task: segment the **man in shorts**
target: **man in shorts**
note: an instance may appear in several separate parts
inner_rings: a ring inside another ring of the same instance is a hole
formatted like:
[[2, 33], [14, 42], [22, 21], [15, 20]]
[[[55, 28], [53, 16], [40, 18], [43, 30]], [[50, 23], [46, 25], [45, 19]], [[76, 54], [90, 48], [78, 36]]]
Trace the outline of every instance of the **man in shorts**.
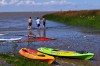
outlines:
[[30, 16], [28, 19], [28, 29], [31, 29], [32, 27], [32, 20]]

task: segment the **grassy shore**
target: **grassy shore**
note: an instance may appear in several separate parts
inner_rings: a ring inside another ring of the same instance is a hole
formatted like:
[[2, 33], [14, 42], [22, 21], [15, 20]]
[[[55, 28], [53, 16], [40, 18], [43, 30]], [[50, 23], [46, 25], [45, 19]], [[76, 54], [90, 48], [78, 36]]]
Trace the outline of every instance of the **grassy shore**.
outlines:
[[79, 11], [63, 11], [57, 12], [50, 14], [45, 15], [46, 19], [54, 21], [63, 23], [68, 25], [79, 26], [91, 27], [99, 29], [100, 27], [100, 10], [83, 10]]
[[46, 63], [44, 63], [39, 61], [28, 59], [19, 55], [14, 55], [4, 54], [0, 54], [0, 59], [4, 59], [6, 62], [12, 66], [50, 66]]

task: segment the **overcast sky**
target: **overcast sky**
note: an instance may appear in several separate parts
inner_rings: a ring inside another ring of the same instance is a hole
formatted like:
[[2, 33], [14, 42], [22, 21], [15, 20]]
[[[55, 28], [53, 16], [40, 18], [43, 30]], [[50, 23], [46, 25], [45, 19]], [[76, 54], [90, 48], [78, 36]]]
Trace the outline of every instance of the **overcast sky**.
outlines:
[[0, 12], [15, 12], [20, 11], [18, 12], [23, 11], [57, 11], [64, 10], [62, 11], [67, 10], [85, 10], [89, 9], [87, 10], [94, 9], [100, 9], [100, 0], [0, 0]]

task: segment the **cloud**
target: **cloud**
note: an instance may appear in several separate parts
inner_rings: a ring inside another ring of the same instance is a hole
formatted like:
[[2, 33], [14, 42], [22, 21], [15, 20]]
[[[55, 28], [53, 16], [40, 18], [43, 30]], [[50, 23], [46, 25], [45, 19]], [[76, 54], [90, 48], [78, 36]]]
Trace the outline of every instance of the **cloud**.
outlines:
[[53, 0], [41, 2], [37, 2], [33, 0], [10, 0], [10, 2], [6, 2], [6, 0], [1, 0], [0, 3], [0, 5], [18, 5], [16, 6], [25, 5], [67, 5], [72, 4], [72, 3], [65, 0], [59, 0], [61, 1]]
[[5, 0], [1, 0], [0, 3], [0, 5], [7, 5], [7, 2]]
[[27, 0], [25, 1], [20, 1], [15, 5], [35, 5], [35, 3], [36, 2]]
[[64, 4], [68, 5], [66, 4], [71, 4], [71, 2], [68, 2], [64, 0], [58, 1], [54, 0], [50, 0], [52, 1], [45, 2], [38, 4], [37, 2], [37, 5], [66, 5]]
[[7, 4], [10, 5], [14, 5], [18, 3], [18, 0], [12, 0]]

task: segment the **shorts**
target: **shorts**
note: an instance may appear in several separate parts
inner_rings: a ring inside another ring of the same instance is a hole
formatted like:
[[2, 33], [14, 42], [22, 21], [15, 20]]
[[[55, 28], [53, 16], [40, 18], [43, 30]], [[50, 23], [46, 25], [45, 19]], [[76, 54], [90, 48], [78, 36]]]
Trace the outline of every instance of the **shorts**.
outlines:
[[37, 27], [40, 27], [40, 24], [37, 24]]
[[44, 28], [45, 26], [45, 22], [43, 22]]
[[32, 23], [27, 24], [30, 26], [32, 26]]

